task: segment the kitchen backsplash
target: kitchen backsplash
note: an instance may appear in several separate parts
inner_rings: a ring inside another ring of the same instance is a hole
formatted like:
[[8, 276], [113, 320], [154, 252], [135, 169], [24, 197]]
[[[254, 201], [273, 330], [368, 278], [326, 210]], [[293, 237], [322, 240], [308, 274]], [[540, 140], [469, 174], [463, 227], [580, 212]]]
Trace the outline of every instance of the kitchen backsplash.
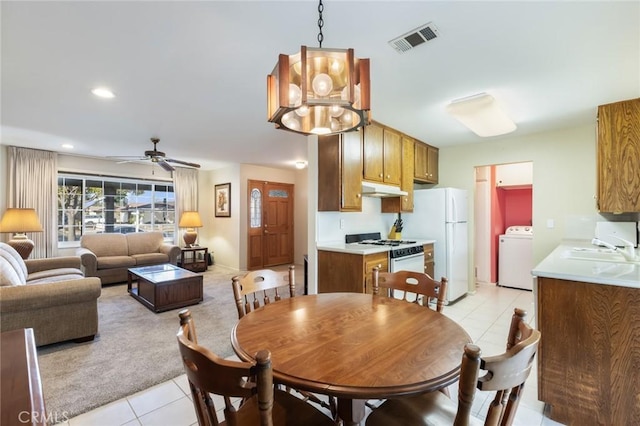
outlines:
[[346, 234], [362, 233], [367, 232], [380, 232], [382, 237], [386, 238], [389, 231], [392, 225], [397, 218], [397, 214], [387, 213], [380, 213], [381, 207], [381, 203], [380, 199], [371, 197], [364, 197], [362, 201], [362, 212], [317, 212], [317, 243], [344, 242]]

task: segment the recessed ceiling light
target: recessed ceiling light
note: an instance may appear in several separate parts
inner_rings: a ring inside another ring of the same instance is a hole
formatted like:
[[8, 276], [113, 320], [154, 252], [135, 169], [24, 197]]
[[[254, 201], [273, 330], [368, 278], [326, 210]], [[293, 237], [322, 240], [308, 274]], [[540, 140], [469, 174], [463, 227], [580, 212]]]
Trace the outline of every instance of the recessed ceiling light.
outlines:
[[67, 149], [72, 149], [75, 147], [72, 144], [68, 143], [64, 143], [63, 145], [62, 143], [62, 148]]
[[115, 94], [110, 90], [106, 88], [102, 87], [97, 87], [99, 88], [93, 88], [91, 92], [95, 95], [102, 98], [114, 98]]

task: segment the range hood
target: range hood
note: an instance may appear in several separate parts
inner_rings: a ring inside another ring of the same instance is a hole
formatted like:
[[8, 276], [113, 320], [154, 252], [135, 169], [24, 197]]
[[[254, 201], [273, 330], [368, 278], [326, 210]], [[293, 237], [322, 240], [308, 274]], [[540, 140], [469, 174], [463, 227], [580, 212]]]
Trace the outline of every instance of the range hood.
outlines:
[[394, 197], [405, 196], [409, 194], [405, 191], [401, 191], [399, 187], [366, 181], [362, 181], [362, 196], [377, 197], [381, 198], [388, 197]]

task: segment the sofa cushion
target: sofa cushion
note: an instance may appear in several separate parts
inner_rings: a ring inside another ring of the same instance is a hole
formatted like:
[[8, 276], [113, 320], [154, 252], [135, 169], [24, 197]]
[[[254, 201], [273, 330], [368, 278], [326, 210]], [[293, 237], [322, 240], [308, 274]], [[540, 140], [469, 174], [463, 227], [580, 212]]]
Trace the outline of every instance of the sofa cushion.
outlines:
[[29, 285], [37, 280], [61, 276], [66, 276], [65, 280], [66, 279], [72, 279], [68, 277], [79, 278], [84, 278], [84, 275], [81, 270], [74, 268], [58, 268], [56, 269], [46, 270], [33, 273], [29, 274], [27, 282]]
[[136, 266], [155, 265], [153, 264], [169, 263], [169, 258], [166, 254], [160, 253], [146, 253], [144, 254], [132, 255], [131, 257], [135, 259]]
[[8, 286], [21, 285], [26, 283], [21, 280], [13, 265], [6, 259], [0, 256], [0, 286]]
[[134, 233], [126, 234], [128, 249], [128, 253], [130, 256], [142, 254], [154, 253], [158, 253], [160, 246], [164, 243], [162, 232], [155, 232]]
[[71, 274], [65, 275], [60, 275], [42, 278], [31, 280], [28, 281], [27, 285], [40, 284], [57, 282], [64, 281], [83, 279], [84, 277], [83, 275]]
[[97, 269], [109, 269], [127, 267], [132, 267], [136, 265], [135, 261], [132, 257], [128, 256], [104, 256], [97, 259]]
[[12, 247], [6, 243], [0, 242], [0, 257], [5, 258], [14, 270], [17, 275], [19, 280], [23, 285], [27, 280], [28, 272], [24, 261], [18, 252]]
[[98, 258], [102, 257], [117, 256], [128, 256], [127, 238], [124, 234], [106, 233], [101, 234], [86, 234], [81, 237], [80, 243], [81, 247], [88, 249], [95, 254]]

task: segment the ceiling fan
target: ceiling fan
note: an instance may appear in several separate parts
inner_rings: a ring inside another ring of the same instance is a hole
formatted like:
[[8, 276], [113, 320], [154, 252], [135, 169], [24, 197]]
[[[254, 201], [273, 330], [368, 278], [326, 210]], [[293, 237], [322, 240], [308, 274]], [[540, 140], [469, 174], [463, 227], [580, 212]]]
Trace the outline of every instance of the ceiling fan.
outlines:
[[151, 141], [154, 145], [153, 150], [148, 150], [144, 152], [144, 156], [138, 157], [108, 157], [111, 158], [118, 158], [125, 159], [119, 163], [149, 160], [153, 163], [158, 165], [167, 171], [175, 171], [174, 167], [168, 163], [173, 163], [190, 167], [197, 168], [201, 167], [199, 164], [187, 162], [166, 157], [165, 153], [157, 150], [157, 143], [161, 140], [158, 138], [151, 138]]

